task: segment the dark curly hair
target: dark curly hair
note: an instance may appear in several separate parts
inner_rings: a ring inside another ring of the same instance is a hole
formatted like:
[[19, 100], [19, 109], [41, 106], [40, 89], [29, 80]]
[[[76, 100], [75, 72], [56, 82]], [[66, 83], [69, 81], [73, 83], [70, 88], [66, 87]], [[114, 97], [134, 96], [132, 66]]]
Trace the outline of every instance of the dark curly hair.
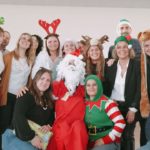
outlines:
[[34, 34], [33, 36], [32, 34], [32, 37], [36, 37], [36, 38], [38, 42], [38, 48], [36, 50], [36, 57], [43, 48], [43, 42], [42, 38], [38, 35]]

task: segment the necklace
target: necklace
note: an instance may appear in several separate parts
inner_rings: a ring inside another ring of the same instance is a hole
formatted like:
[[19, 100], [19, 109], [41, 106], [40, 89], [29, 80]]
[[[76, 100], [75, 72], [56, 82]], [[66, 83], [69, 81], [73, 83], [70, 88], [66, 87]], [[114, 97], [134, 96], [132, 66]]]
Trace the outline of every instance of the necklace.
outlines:
[[43, 107], [42, 106], [43, 110], [47, 110], [47, 106]]
[[47, 100], [42, 101], [44, 102], [40, 101], [40, 105], [42, 106], [43, 110], [47, 110], [48, 106], [47, 102], [45, 101]]

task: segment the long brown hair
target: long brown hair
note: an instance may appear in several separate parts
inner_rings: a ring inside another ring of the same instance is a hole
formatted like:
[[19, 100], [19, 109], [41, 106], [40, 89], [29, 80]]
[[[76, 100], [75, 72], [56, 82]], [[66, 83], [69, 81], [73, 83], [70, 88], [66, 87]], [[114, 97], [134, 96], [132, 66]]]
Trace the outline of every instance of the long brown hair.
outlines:
[[15, 59], [17, 59], [18, 60], [20, 56], [19, 55], [18, 48], [19, 50], [19, 42], [22, 36], [25, 35], [29, 36], [30, 37], [29, 41], [30, 39], [30, 47], [26, 50], [25, 54], [27, 58], [27, 62], [29, 66], [30, 64], [30, 57], [31, 59], [29, 51], [30, 52], [31, 51], [32, 43], [32, 36], [28, 33], [22, 33], [18, 40], [17, 45], [16, 49], [15, 47], [15, 51], [14, 55]]
[[[103, 53], [103, 47], [102, 46], [98, 46], [97, 44], [97, 46], [101, 52], [100, 55], [99, 59], [97, 60], [96, 67], [96, 75], [102, 80], [103, 80], [104, 72], [104, 67], [105, 61]], [[93, 64], [91, 59], [89, 55], [89, 52], [91, 45], [87, 51], [86, 66], [86, 72], [89, 76], [89, 74], [93, 74], [92, 69]]]
[[48, 73], [50, 75], [51, 83], [52, 81], [51, 71], [47, 69], [43, 68], [41, 68], [36, 74], [34, 78], [30, 87], [29, 86], [29, 91], [31, 92], [35, 99], [36, 104], [41, 106], [44, 107], [46, 106], [44, 105], [49, 105], [47, 106], [51, 108], [53, 107], [52, 96], [52, 92], [51, 94], [52, 88], [50, 83], [50, 87], [44, 92], [42, 96], [41, 95], [39, 90], [37, 86], [37, 82], [41, 77], [44, 73]]
[[57, 53], [57, 57], [59, 55], [60, 45], [60, 41], [58, 37], [59, 37], [59, 35], [54, 33], [48, 35], [44, 38], [47, 39], [45, 41], [46, 49], [49, 55], [50, 56], [51, 56], [50, 52], [47, 46], [47, 41], [49, 37], [55, 37], [58, 41], [59, 47], [58, 45]]

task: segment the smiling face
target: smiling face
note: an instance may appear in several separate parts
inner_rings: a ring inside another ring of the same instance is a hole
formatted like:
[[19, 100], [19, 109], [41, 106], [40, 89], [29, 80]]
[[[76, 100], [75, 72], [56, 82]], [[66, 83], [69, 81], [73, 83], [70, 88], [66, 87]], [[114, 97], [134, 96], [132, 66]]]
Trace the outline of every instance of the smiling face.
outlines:
[[124, 24], [120, 26], [120, 31], [121, 35], [125, 35], [123, 36], [130, 34], [131, 34], [132, 29], [131, 28], [129, 25], [125, 24]]
[[63, 51], [65, 55], [70, 53], [75, 50], [75, 45], [73, 41], [67, 41], [65, 42], [63, 48], [64, 46]]
[[50, 36], [50, 38], [49, 36], [46, 42], [47, 47], [49, 50], [50, 51], [57, 51], [59, 47], [59, 43], [58, 39], [54, 36]]
[[25, 49], [25, 50], [29, 48], [31, 44], [31, 36], [30, 36], [26, 34], [22, 34], [19, 40], [19, 44], [18, 42], [19, 48]]
[[3, 37], [3, 32], [0, 32], [0, 46], [3, 42], [4, 36]]
[[146, 54], [146, 55], [150, 56], [150, 40], [146, 40], [148, 41], [143, 42], [143, 47], [144, 51]]
[[95, 61], [99, 60], [101, 54], [101, 50], [97, 47], [99, 46], [94, 45], [90, 47], [88, 53], [89, 58], [90, 57], [92, 61]]
[[119, 41], [115, 47], [116, 53], [119, 59], [125, 59], [129, 58], [129, 51], [128, 44], [126, 42], [122, 41], [120, 41], [120, 43]]
[[2, 45], [4, 49], [9, 43], [11, 36], [10, 38], [10, 33], [6, 31], [4, 31], [4, 39]]
[[85, 89], [86, 88], [87, 95], [89, 95], [90, 99], [93, 100], [97, 93], [98, 87], [95, 80], [90, 79], [90, 80], [87, 81], [86, 85]]
[[51, 80], [50, 74], [48, 72], [44, 72], [46, 73], [43, 73], [39, 79], [38, 81], [37, 79], [36, 85], [40, 92], [42, 93], [46, 91], [50, 86]]
[[39, 44], [37, 38], [34, 36], [32, 36], [32, 47], [35, 51], [37, 49]]

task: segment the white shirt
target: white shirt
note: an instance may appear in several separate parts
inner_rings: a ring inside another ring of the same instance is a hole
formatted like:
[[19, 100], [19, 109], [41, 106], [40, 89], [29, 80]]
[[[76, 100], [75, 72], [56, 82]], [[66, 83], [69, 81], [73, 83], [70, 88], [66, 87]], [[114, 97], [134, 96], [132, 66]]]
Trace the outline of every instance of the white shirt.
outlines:
[[[119, 60], [117, 66], [117, 71], [115, 80], [114, 87], [112, 91], [111, 96], [110, 98], [115, 100], [124, 101], [125, 101], [124, 93], [125, 87], [125, 82], [127, 70], [123, 75], [123, 77], [121, 74], [122, 70], [120, 65], [119, 62]], [[128, 67], [129, 62], [128, 62], [126, 67]]]
[[12, 61], [11, 70], [10, 78], [9, 83], [8, 91], [9, 93], [16, 94], [20, 87], [21, 88], [23, 85], [24, 87], [27, 83], [28, 79], [31, 69], [31, 68], [29, 65], [28, 67], [27, 60], [26, 58], [19, 58], [19, 60], [17, 60], [13, 57]]
[[36, 58], [34, 65], [32, 69], [32, 79], [33, 79], [38, 70], [42, 67], [46, 68], [47, 69], [52, 70], [52, 78], [55, 79], [56, 77], [56, 67], [62, 59], [60, 58], [62, 57], [55, 58], [57, 59], [53, 62], [48, 54], [46, 50], [42, 50], [38, 55]]
[[0, 50], [0, 75], [3, 71], [5, 66], [4, 63], [3, 58], [3, 54]]

